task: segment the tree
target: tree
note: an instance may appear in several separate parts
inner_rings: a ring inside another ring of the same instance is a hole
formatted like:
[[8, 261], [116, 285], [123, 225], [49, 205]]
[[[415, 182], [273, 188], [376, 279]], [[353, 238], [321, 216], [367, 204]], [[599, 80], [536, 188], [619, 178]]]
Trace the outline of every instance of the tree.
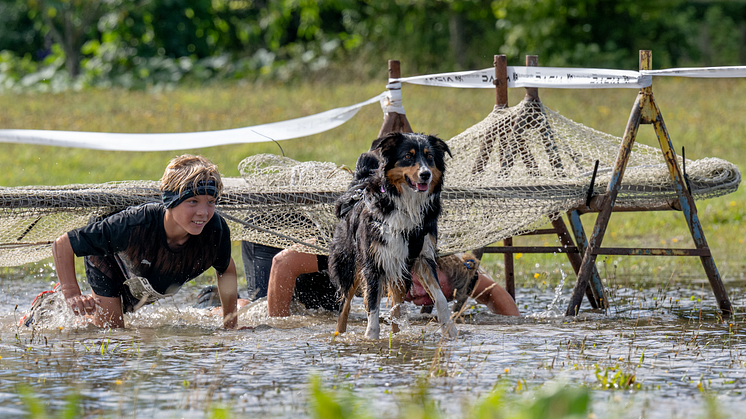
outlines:
[[5, 50], [13, 51], [16, 55], [23, 56], [27, 54], [39, 60], [46, 46], [44, 38], [39, 30], [41, 27], [41, 23], [36, 28], [34, 19], [36, 12], [28, 8], [26, 1], [20, 0], [0, 0], [0, 51]]
[[81, 48], [85, 42], [93, 36], [96, 31], [96, 24], [105, 11], [108, 5], [106, 0], [30, 0], [29, 7], [37, 10], [54, 41], [60, 45], [65, 54], [65, 66], [70, 75], [74, 78], [80, 73]]

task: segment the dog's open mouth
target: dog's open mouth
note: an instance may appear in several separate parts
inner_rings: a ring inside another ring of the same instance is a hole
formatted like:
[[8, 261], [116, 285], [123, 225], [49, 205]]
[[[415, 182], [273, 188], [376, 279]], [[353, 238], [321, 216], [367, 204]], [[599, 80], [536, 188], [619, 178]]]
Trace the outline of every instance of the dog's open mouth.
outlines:
[[415, 183], [411, 181], [409, 177], [405, 175], [405, 178], [409, 187], [414, 190], [421, 192], [426, 192], [429, 188], [429, 182], [425, 183]]

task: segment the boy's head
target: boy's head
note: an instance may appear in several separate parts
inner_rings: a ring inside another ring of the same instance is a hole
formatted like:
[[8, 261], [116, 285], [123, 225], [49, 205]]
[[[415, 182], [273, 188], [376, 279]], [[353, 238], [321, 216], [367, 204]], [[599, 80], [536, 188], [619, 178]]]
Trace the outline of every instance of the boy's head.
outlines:
[[167, 208], [173, 208], [191, 196], [204, 195], [210, 195], [216, 198], [222, 193], [223, 187], [222, 180], [217, 166], [204, 157], [186, 154], [172, 159], [169, 163], [160, 182], [160, 189], [163, 194], [163, 201]]

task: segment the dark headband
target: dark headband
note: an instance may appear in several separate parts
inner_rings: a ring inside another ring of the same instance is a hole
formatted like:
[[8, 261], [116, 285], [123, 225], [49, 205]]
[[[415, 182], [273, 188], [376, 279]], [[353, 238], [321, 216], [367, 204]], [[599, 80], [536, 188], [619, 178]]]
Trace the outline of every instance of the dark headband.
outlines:
[[162, 199], [164, 206], [168, 209], [173, 208], [180, 204], [184, 201], [192, 197], [200, 195], [210, 195], [218, 199], [218, 190], [213, 180], [209, 180], [207, 181], [199, 181], [196, 188], [191, 185], [184, 189], [184, 190], [180, 195], [178, 192], [166, 190], [162, 194]]

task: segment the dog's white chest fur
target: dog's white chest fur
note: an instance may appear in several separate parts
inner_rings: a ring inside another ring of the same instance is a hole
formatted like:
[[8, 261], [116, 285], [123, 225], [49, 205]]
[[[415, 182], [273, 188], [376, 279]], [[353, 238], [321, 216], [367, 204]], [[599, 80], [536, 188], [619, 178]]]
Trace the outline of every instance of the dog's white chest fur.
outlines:
[[[409, 255], [409, 248], [408, 237], [410, 232], [423, 226], [424, 218], [424, 212], [432, 203], [435, 195], [414, 192], [406, 188], [401, 197], [393, 197], [396, 209], [385, 217], [383, 221], [377, 224], [384, 245], [379, 248], [374, 253], [377, 265], [385, 272], [390, 284], [404, 287], [403, 278], [407, 271], [407, 259]], [[425, 240], [422, 253], [434, 258], [435, 250], [430, 240]]]

